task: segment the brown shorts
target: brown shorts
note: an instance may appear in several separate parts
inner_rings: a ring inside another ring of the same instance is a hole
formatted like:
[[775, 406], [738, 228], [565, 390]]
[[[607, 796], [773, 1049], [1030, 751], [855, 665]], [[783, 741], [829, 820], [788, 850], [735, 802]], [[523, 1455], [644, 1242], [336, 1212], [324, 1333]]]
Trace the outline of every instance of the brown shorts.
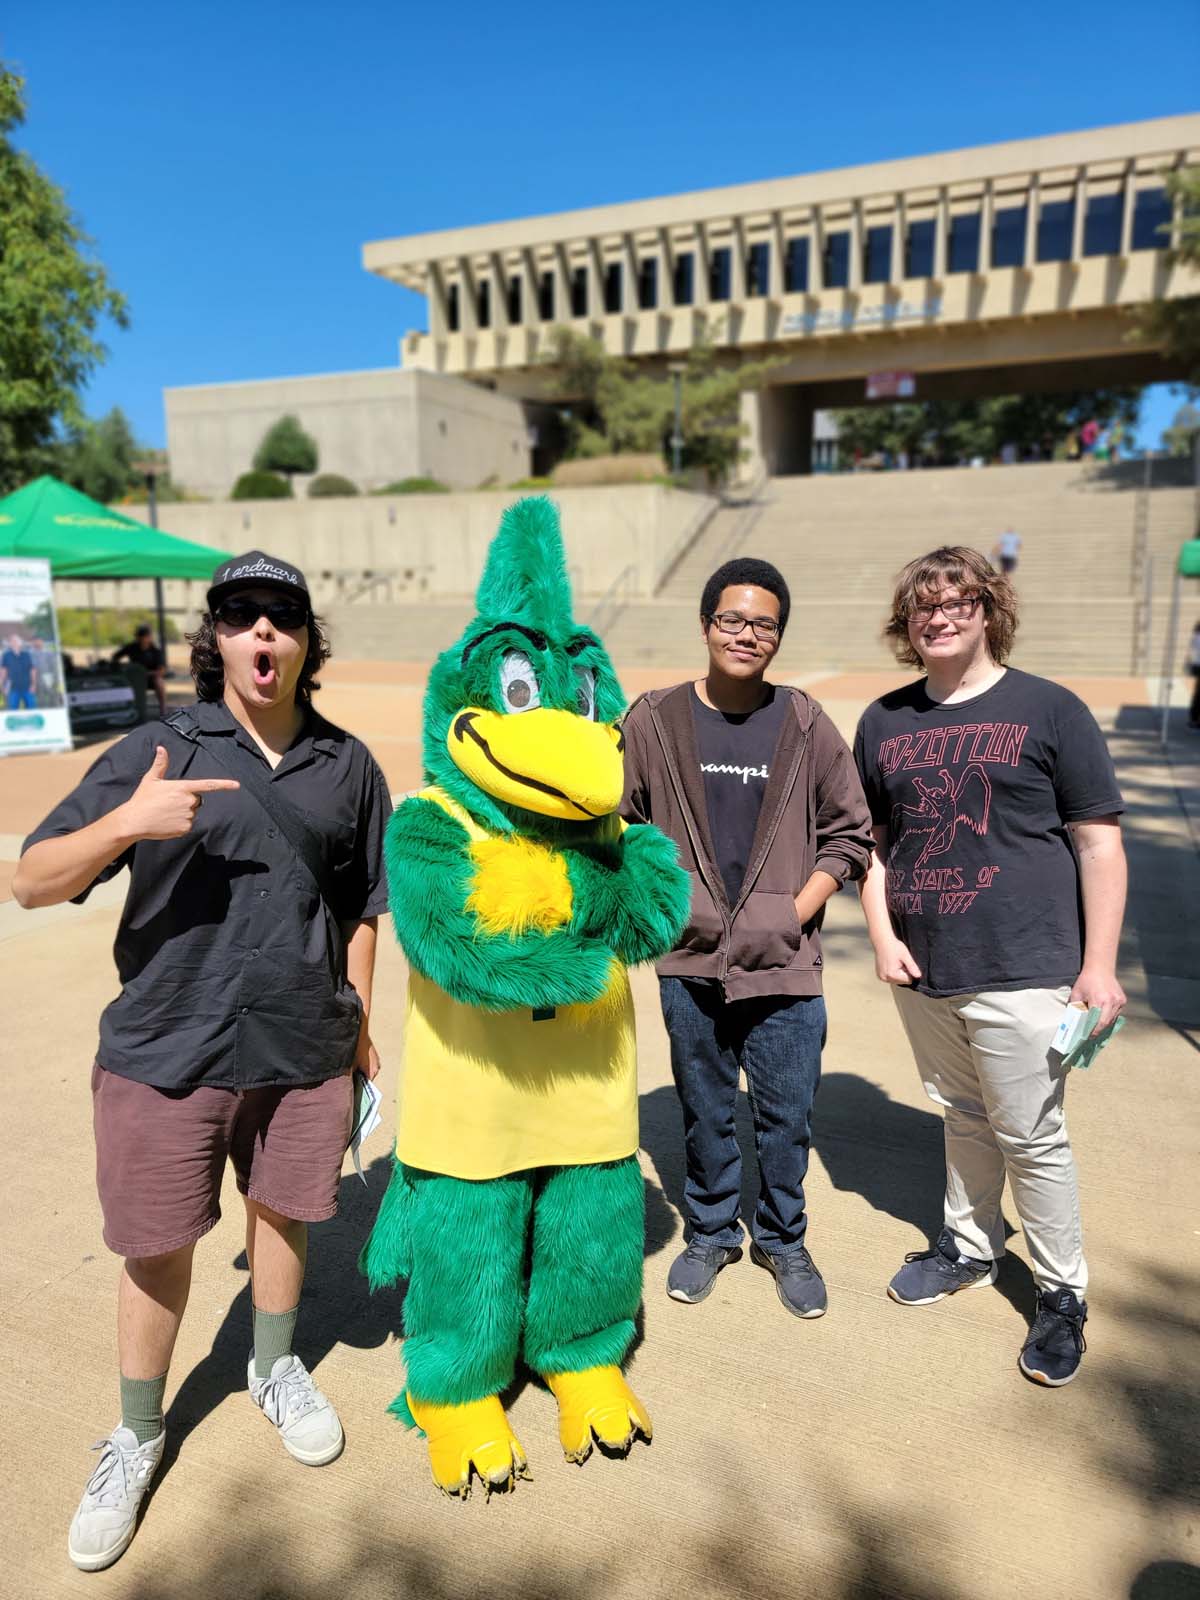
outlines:
[[335, 1215], [342, 1162], [351, 1132], [353, 1090], [350, 1072], [309, 1087], [253, 1089], [241, 1092], [209, 1087], [180, 1091], [162, 1090], [106, 1071], [96, 1062], [92, 1075], [98, 1189], [104, 1220], [103, 1239], [110, 1250], [127, 1258], [158, 1255], [192, 1244], [212, 1228], [220, 1217], [219, 1197], [226, 1158], [233, 1160], [239, 1192], [290, 1219], [322, 1221]]

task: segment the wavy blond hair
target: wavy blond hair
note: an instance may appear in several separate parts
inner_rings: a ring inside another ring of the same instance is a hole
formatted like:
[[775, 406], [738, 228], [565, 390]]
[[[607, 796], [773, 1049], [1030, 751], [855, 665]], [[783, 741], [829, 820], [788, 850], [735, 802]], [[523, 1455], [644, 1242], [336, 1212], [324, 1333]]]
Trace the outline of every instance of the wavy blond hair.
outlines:
[[942, 546], [908, 563], [896, 578], [891, 615], [884, 632], [901, 664], [921, 669], [923, 662], [908, 637], [908, 619], [914, 606], [931, 601], [945, 586], [957, 587], [964, 596], [980, 595], [984, 606], [987, 640], [992, 657], [1000, 664], [1009, 656], [1018, 624], [1016, 596], [1008, 578], [995, 570], [982, 553], [965, 546]]

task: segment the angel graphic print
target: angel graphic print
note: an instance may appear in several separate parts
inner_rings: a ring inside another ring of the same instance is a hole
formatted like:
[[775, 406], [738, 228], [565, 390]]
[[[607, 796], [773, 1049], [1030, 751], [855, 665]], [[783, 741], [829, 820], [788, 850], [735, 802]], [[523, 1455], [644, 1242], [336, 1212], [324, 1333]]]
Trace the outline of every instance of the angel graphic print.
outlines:
[[884, 697], [866, 709], [856, 734], [855, 756], [875, 825], [886, 830], [887, 899], [894, 927], [921, 969], [917, 991], [936, 996], [1072, 984], [1082, 962], [1082, 919], [1078, 871], [1068, 824], [1119, 813], [1124, 808], [1103, 734], [1084, 703], [1062, 686], [1010, 667], [993, 687], [968, 700], [942, 705], [929, 698], [924, 679]]

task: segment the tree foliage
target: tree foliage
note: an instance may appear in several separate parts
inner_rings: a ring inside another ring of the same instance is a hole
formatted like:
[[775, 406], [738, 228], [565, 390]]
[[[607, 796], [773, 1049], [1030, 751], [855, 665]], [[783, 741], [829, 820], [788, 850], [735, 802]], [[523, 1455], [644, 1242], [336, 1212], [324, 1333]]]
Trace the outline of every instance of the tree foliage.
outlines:
[[281, 472], [290, 480], [295, 473], [316, 473], [319, 462], [318, 448], [315, 441], [304, 429], [295, 415], [286, 414], [271, 426], [264, 436], [253, 459], [253, 467], [256, 472]]
[[1176, 412], [1172, 425], [1163, 431], [1162, 442], [1169, 455], [1176, 457], [1190, 457], [1193, 453], [1197, 437], [1200, 433], [1200, 410], [1190, 403], [1186, 403]]
[[232, 501], [292, 498], [293, 491], [290, 479], [272, 472], [255, 470], [241, 475], [234, 484], [230, 497]]
[[[672, 376], [650, 374], [608, 354], [599, 342], [563, 327], [553, 328], [546, 363], [554, 368], [556, 394], [571, 402], [565, 423], [564, 453], [569, 460], [610, 454], [658, 452], [669, 461], [675, 414], [675, 394]], [[715, 481], [724, 478], [740, 459], [744, 428], [739, 419], [739, 397], [743, 390], [759, 386], [775, 361], [744, 362], [737, 366], [721, 366], [711, 336], [706, 331], [688, 353], [681, 382], [682, 465], [703, 470]]]
[[1190, 167], [1168, 174], [1165, 180], [1166, 193], [1182, 207], [1177, 245], [1168, 254], [1173, 264], [1181, 264], [1197, 275], [1197, 294], [1178, 298], [1154, 300], [1139, 310], [1135, 325], [1135, 337], [1159, 345], [1168, 358], [1183, 365], [1185, 381], [1192, 390], [1200, 389], [1200, 167]]
[[122, 327], [127, 324], [126, 302], [110, 283], [103, 266], [89, 254], [90, 242], [73, 216], [63, 193], [12, 140], [13, 133], [25, 120], [25, 81], [0, 63], [0, 492], [5, 492], [50, 468], [56, 427], [78, 425], [83, 419], [78, 395], [91, 373], [107, 354], [97, 332], [106, 316]]
[[102, 503], [110, 503], [119, 499], [142, 480], [134, 467], [139, 454], [132, 428], [120, 408], [114, 408], [98, 421], [83, 419], [69, 430], [65, 438], [55, 451], [51, 469], [54, 475]]
[[1132, 429], [1139, 415], [1140, 391], [1129, 388], [867, 406], [835, 411], [839, 456], [844, 464], [853, 457], [906, 453], [913, 464], [950, 465], [979, 457], [986, 461], [997, 458], [1008, 444], [1023, 456], [1036, 452], [1047, 457], [1062, 453], [1068, 436], [1090, 419], [1101, 425]]

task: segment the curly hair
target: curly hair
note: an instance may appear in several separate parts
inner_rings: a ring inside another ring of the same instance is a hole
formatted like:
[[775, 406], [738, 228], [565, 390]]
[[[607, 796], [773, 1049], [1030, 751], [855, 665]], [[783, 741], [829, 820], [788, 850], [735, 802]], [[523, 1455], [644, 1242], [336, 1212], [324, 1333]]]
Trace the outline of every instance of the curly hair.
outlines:
[[[206, 610], [196, 630], [185, 636], [191, 647], [190, 671], [200, 701], [220, 702], [224, 694], [224, 669], [216, 634], [214, 617]], [[329, 658], [331, 651], [319, 617], [310, 613], [307, 625], [308, 647], [296, 689], [296, 704], [310, 706], [312, 693], [320, 689], [316, 674]]]
[[1008, 578], [995, 570], [982, 554], [966, 546], [942, 546], [908, 563], [897, 577], [890, 616], [884, 632], [901, 664], [921, 669], [925, 665], [909, 639], [908, 620], [913, 607], [934, 597], [947, 585], [955, 587], [965, 596], [980, 595], [985, 613], [987, 642], [993, 659], [1002, 665], [1010, 654], [1018, 622], [1016, 596]]

